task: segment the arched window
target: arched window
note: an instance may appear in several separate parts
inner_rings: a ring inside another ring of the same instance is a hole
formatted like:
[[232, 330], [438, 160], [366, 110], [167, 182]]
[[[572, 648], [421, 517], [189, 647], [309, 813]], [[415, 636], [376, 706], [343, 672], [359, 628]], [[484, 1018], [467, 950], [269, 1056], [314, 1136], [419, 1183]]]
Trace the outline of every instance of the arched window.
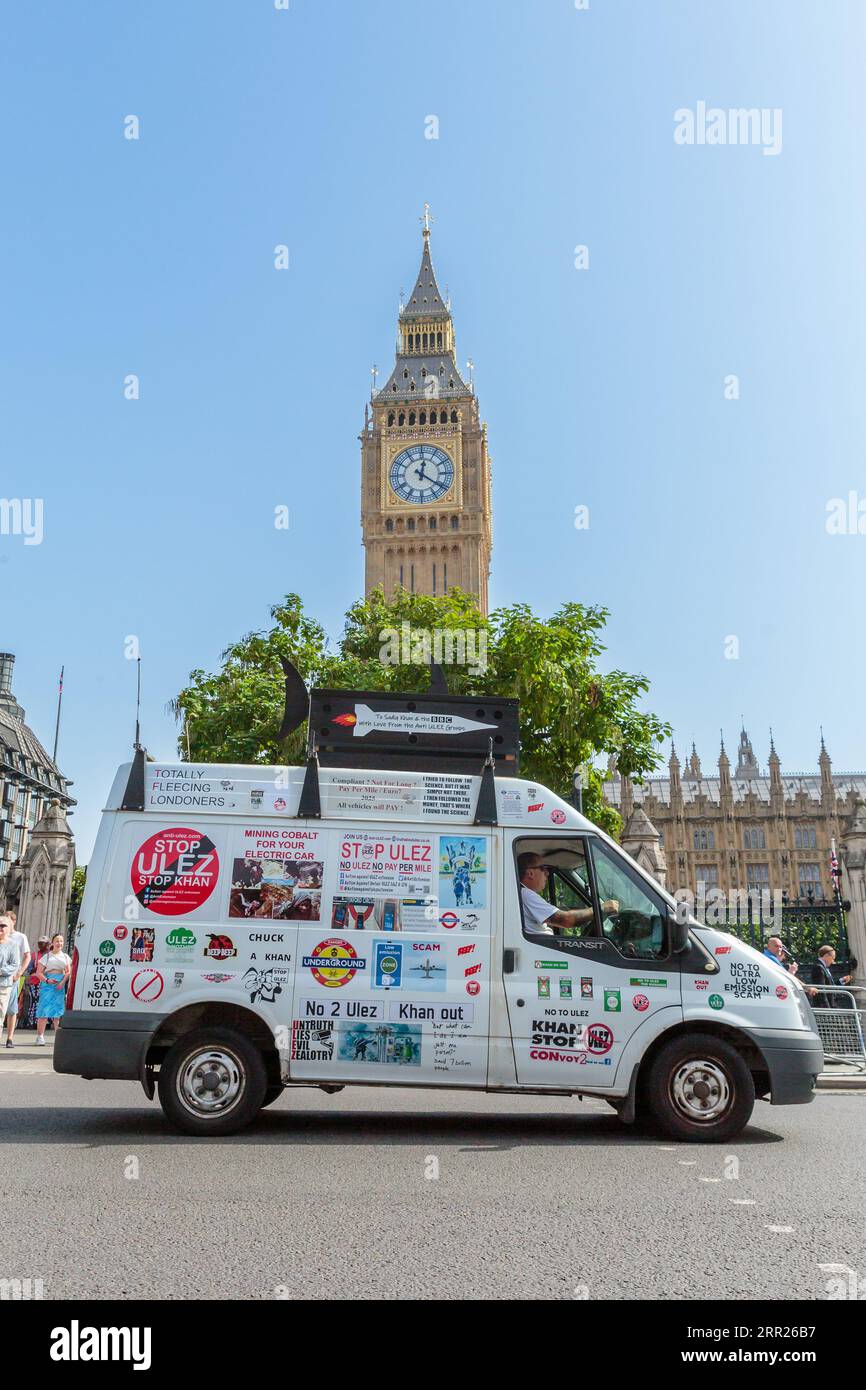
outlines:
[[443, 337], [441, 332], [437, 332], [437, 346], [440, 350], [443, 345]]
[[398, 422], [399, 426], [403, 426], [405, 423], [405, 413], [401, 411], [398, 416]]
[[426, 412], [421, 410], [419, 417], [419, 423], [424, 426], [427, 422]]
[[411, 517], [407, 519], [406, 525], [407, 531], [411, 532], [415, 532], [415, 519]]
[[395, 416], [393, 411], [388, 414], [388, 426], [390, 427], [394, 425], [395, 421]]
[[427, 371], [426, 366], [422, 366], [421, 372], [422, 378], [426, 378], [427, 375]]
[[435, 531], [437, 528], [437, 518], [433, 515], [429, 520], [429, 529]]
[[416, 421], [416, 416], [414, 411], [410, 411], [409, 416], [408, 422], [410, 426], [415, 425]]
[[404, 368], [403, 376], [404, 380], [409, 378], [408, 377], [408, 370]]
[[452, 409], [450, 418], [452, 423], [457, 423], [458, 419], [457, 411], [454, 409]]
[[459, 517], [455, 515], [451, 517], [450, 522], [451, 529], [455, 531], [459, 529]]
[[385, 531], [391, 533], [394, 529], [394, 524], [392, 519], [387, 519], [385, 523]]

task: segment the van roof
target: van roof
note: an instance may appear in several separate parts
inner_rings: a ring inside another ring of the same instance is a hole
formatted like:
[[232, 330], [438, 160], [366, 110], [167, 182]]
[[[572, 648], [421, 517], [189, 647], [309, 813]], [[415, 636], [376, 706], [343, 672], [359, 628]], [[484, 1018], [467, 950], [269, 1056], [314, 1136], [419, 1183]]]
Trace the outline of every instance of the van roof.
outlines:
[[[144, 812], [176, 817], [191, 814], [275, 819], [297, 817], [305, 771], [303, 767], [183, 763], [154, 761], [144, 765]], [[321, 767], [319, 774], [322, 821], [365, 819], [421, 823], [444, 822], [473, 826], [481, 779], [481, 775]], [[539, 784], [520, 778], [496, 777], [495, 784], [498, 825], [525, 826], [537, 831], [597, 828], [566, 801]], [[105, 810], [121, 810], [132, 764], [127, 763], [118, 768]]]

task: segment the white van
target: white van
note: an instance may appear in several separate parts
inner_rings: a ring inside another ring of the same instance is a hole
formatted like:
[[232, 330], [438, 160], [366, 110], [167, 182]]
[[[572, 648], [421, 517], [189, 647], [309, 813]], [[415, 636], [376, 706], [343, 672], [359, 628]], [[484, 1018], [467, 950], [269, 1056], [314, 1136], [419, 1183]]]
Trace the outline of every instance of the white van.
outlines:
[[[626, 1122], [651, 1113], [669, 1134], [681, 1140], [728, 1140], [748, 1123], [756, 1096], [777, 1105], [810, 1102], [823, 1057], [804, 992], [778, 965], [729, 935], [677, 918], [674, 901], [596, 826], [543, 786], [516, 777], [384, 767], [322, 766], [310, 800], [311, 760], [306, 769], [146, 762], [142, 749], [118, 771], [100, 826], [77, 928], [74, 983], [55, 1049], [55, 1070], [90, 1078], [138, 1080], [176, 1128], [193, 1135], [226, 1135], [244, 1127], [288, 1086], [314, 1086], [331, 1093], [353, 1084], [605, 1097]], [[544, 869], [533, 878], [552, 915], [546, 920], [518, 882], [518, 863]]]

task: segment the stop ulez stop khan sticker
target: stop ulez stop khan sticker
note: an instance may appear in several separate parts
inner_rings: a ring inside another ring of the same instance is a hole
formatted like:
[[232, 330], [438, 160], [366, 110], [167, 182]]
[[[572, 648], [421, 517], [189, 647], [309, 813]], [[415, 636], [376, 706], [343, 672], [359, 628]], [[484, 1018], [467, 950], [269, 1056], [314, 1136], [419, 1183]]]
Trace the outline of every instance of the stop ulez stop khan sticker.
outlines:
[[219, 860], [214, 844], [206, 835], [193, 829], [179, 827], [161, 831], [148, 838], [134, 854], [131, 872], [132, 889], [137, 899], [149, 911], [162, 915], [174, 916], [191, 912], [205, 903], [215, 888], [219, 874]]

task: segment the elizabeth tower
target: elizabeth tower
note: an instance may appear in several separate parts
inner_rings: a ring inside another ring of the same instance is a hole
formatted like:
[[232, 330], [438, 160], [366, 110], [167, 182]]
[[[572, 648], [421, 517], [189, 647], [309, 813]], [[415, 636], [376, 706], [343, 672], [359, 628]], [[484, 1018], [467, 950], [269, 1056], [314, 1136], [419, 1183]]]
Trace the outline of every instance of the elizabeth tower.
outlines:
[[455, 586], [475, 596], [482, 612], [488, 612], [488, 583], [492, 537], [490, 458], [472, 382], [465, 383], [458, 368], [450, 303], [441, 294], [431, 262], [429, 216], [425, 209], [421, 263], [415, 287], [399, 313], [395, 365], [383, 388], [374, 390], [361, 437], [361, 513], [365, 561], [365, 594], [381, 584], [388, 599], [400, 585], [409, 591], [439, 596]]

